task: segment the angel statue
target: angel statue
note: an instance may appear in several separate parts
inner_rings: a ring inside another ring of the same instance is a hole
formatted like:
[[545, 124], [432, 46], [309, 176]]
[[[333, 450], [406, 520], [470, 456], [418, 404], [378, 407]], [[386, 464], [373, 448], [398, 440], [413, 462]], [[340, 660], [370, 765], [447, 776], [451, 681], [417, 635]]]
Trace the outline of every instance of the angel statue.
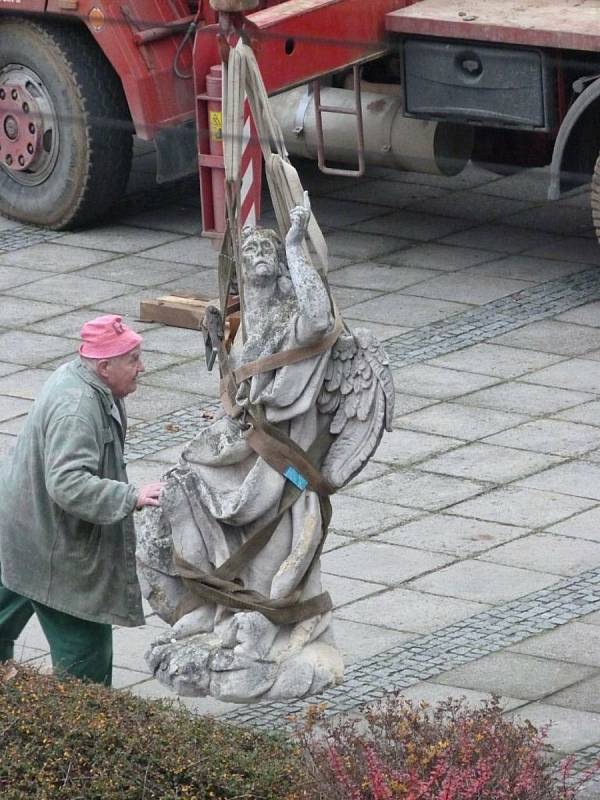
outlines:
[[374, 335], [366, 329], [347, 330], [341, 321], [324, 277], [309, 262], [304, 244], [310, 213], [307, 195], [304, 206], [292, 208], [285, 248], [274, 230], [245, 227], [240, 241], [245, 341], [235, 341], [230, 353], [219, 343], [223, 413], [184, 448], [178, 464], [167, 473], [160, 508], [148, 510], [138, 532], [138, 571], [146, 599], [170, 627], [145, 656], [157, 679], [181, 695], [207, 695], [233, 702], [302, 698], [342, 681], [343, 663], [331, 631], [332, 601], [321, 585], [320, 554], [331, 516], [330, 495], [348, 483], [366, 464], [391, 424], [394, 402], [393, 383], [386, 356]]

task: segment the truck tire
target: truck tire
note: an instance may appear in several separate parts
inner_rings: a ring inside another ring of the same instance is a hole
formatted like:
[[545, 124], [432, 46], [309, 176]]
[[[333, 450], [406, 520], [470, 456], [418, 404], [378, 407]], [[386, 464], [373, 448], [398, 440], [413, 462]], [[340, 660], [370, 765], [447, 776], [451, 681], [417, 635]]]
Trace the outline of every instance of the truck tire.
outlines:
[[0, 213], [19, 221], [61, 230], [84, 225], [103, 215], [124, 191], [130, 171], [133, 139], [129, 112], [120, 81], [106, 58], [86, 29], [70, 23], [65, 24], [13, 17], [0, 21]]

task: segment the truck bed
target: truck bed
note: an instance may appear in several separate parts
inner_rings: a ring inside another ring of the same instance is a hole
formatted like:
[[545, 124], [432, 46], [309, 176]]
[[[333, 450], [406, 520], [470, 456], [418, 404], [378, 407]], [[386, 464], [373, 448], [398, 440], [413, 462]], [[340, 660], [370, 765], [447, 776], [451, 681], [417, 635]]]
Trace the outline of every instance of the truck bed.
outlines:
[[482, 41], [563, 49], [593, 51], [600, 50], [600, 0], [419, 0], [407, 7], [387, 13], [386, 26], [390, 32]]

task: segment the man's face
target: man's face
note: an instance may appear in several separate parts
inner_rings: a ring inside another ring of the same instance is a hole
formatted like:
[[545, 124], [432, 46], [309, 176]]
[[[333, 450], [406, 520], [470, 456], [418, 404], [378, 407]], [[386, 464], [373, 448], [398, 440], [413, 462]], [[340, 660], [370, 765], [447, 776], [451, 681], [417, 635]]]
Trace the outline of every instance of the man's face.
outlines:
[[138, 346], [125, 355], [101, 361], [98, 368], [98, 373], [115, 398], [122, 398], [137, 390], [137, 375], [145, 370], [141, 356], [141, 347]]
[[277, 248], [274, 241], [267, 237], [257, 235], [251, 237], [244, 243], [242, 253], [246, 275], [250, 280], [254, 279], [258, 283], [269, 283], [276, 279], [279, 273], [279, 268]]

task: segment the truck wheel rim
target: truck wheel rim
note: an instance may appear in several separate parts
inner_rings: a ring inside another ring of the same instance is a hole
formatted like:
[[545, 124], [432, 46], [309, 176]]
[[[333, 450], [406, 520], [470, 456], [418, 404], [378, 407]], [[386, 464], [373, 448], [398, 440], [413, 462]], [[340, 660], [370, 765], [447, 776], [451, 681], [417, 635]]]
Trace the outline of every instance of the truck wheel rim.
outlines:
[[9, 64], [0, 71], [0, 167], [14, 181], [25, 186], [36, 186], [47, 180], [55, 167], [60, 147], [60, 136], [58, 120], [51, 98], [40, 77], [30, 68], [21, 65]]

